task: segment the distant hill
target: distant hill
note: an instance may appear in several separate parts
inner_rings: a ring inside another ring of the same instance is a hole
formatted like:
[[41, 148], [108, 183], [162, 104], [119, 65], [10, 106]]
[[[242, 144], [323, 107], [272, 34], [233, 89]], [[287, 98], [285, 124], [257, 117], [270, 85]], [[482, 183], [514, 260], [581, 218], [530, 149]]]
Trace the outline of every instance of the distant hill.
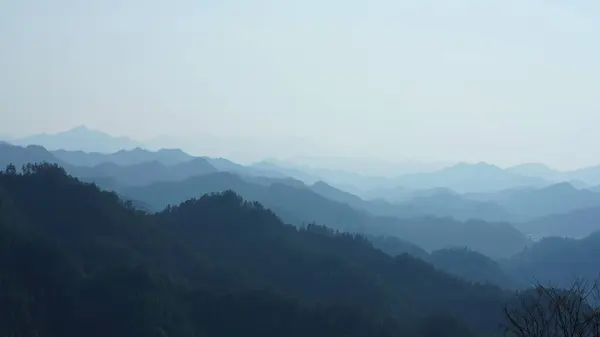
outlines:
[[320, 180], [321, 180], [318, 176], [310, 174], [302, 170], [295, 168], [285, 167], [279, 164], [274, 160], [265, 160], [253, 164], [248, 167], [255, 170], [259, 170], [264, 173], [269, 172], [276, 173], [280, 175], [294, 178], [302, 181], [307, 184], [312, 184]]
[[445, 249], [432, 252], [429, 257], [428, 261], [433, 264], [436, 268], [457, 276], [465, 280], [481, 283], [495, 284], [504, 288], [514, 288], [516, 285], [504, 271], [498, 263], [484, 255], [474, 251], [464, 248], [455, 248], [453, 249]]
[[43, 162], [61, 164], [64, 163], [51, 153], [41, 146], [32, 145], [24, 147], [12, 145], [7, 143], [0, 143], [0, 168], [3, 169], [9, 164], [13, 164], [18, 168], [25, 164], [32, 163], [39, 163]]
[[71, 166], [66, 169], [75, 176], [86, 180], [90, 178], [99, 179], [105, 179], [110, 178], [120, 185], [147, 185], [155, 182], [170, 181], [181, 181], [193, 176], [214, 173], [218, 171], [203, 158], [194, 158], [196, 159], [172, 166], [168, 166], [156, 161], [126, 166], [122, 166], [112, 163], [105, 163], [91, 167], [77, 167]]
[[374, 247], [382, 251], [391, 256], [397, 256], [405, 254], [418, 258], [424, 261], [429, 261], [429, 253], [420, 247], [412, 243], [393, 236], [385, 236], [382, 235], [378, 236], [367, 236], [367, 237]]
[[591, 186], [600, 185], [600, 165], [598, 166], [593, 166], [567, 172], [566, 174], [569, 178], [569, 179], [582, 181]]
[[360, 207], [362, 208], [361, 205], [365, 205], [366, 203], [363, 199], [353, 194], [343, 191], [332, 186], [322, 181], [318, 181], [310, 186], [310, 189], [319, 194], [331, 200], [332, 200]]
[[422, 173], [405, 175], [396, 179], [395, 183], [399, 186], [416, 189], [427, 189], [439, 187], [445, 187], [461, 193], [471, 193], [496, 191], [520, 187], [533, 186], [542, 186], [548, 183], [542, 178], [524, 176], [504, 170], [496, 166], [484, 163], [472, 164], [461, 163], [432, 173]]
[[525, 176], [541, 178], [547, 180], [551, 181], [555, 181], [563, 179], [561, 172], [560, 172], [540, 163], [527, 163], [514, 166], [506, 169], [506, 171]]
[[471, 219], [480, 219], [488, 221], [509, 221], [513, 219], [512, 215], [507, 212], [501, 207], [493, 203], [487, 202], [482, 202], [466, 199], [455, 193], [446, 189], [436, 189], [417, 191], [412, 194], [414, 197], [406, 201], [394, 204], [383, 200], [364, 200], [357, 196], [340, 190], [333, 187], [324, 182], [320, 181], [309, 187], [315, 192], [332, 200], [348, 204], [357, 209], [362, 210], [374, 215], [385, 216], [392, 216], [402, 218], [406, 218], [426, 216], [451, 217], [455, 219], [463, 221]]
[[[103, 187], [111, 189], [123, 185], [144, 185], [159, 181], [179, 181], [193, 176], [217, 172], [217, 170], [204, 159], [191, 157], [187, 161], [174, 165], [168, 165], [156, 160], [146, 162], [142, 160], [159, 157], [166, 161], [169, 156], [172, 162], [175, 157], [182, 158], [177, 151], [172, 152], [168, 150], [156, 152], [151, 152], [139, 149], [131, 151], [122, 151], [112, 154], [107, 154], [60, 151], [53, 153], [40, 146], [29, 146], [25, 147], [6, 144], [0, 144], [0, 168], [12, 163], [18, 168], [25, 164], [46, 162], [63, 166], [69, 173], [85, 181], [94, 182]], [[103, 161], [99, 164], [90, 167], [86, 166], [79, 166], [75, 164], [90, 159], [94, 160], [100, 158], [112, 161]], [[56, 157], [68, 158], [71, 162]], [[121, 164], [111, 162], [119, 160]], [[134, 163], [141, 160], [141, 163]]]
[[129, 150], [138, 147], [143, 147], [143, 144], [126, 137], [114, 137], [106, 133], [90, 129], [84, 126], [79, 126], [72, 129], [54, 134], [39, 134], [20, 139], [15, 140], [11, 143], [18, 145], [39, 145], [44, 147], [49, 150], [64, 150], [93, 152], [110, 153], [122, 150]]
[[514, 193], [509, 197], [502, 200], [495, 201], [509, 212], [530, 219], [555, 214], [567, 213], [579, 209], [594, 207], [600, 207], [600, 194], [584, 189], [580, 190], [567, 183], [560, 183], [539, 189], [524, 190]]
[[470, 200], [457, 194], [445, 193], [447, 194], [435, 194], [428, 196], [415, 197], [398, 205], [400, 207], [408, 208], [419, 214], [423, 214], [446, 217], [451, 217], [460, 220], [479, 219], [489, 221], [501, 222], [512, 221], [515, 217], [509, 212], [502, 207], [494, 203]]
[[250, 200], [257, 200], [272, 209], [287, 222], [297, 224], [314, 222], [327, 225], [338, 230], [363, 233], [375, 236], [383, 235], [394, 236], [414, 243], [428, 250], [433, 250], [451, 247], [468, 247], [492, 257], [508, 257], [522, 250], [528, 243], [526, 237], [507, 223], [489, 223], [482, 221], [472, 221], [462, 222], [447, 218], [424, 217], [420, 218], [402, 219], [391, 217], [372, 216], [349, 205], [331, 200], [305, 187], [297, 187], [286, 184], [276, 183], [266, 186], [249, 182], [233, 174], [222, 172], [194, 177], [178, 182], [160, 182], [145, 186], [121, 189], [121, 193], [133, 199], [145, 202], [156, 210], [162, 209], [169, 204], [173, 205], [187, 199], [209, 193], [231, 190]]
[[552, 236], [576, 238], [582, 238], [600, 230], [600, 207], [594, 207], [590, 208], [580, 209], [567, 213], [547, 216], [525, 223], [517, 225], [522, 232], [538, 238]]
[[140, 164], [155, 161], [168, 166], [176, 165], [193, 160], [193, 157], [178, 149], [163, 149], [156, 151], [150, 151], [137, 147], [131, 150], [123, 150], [113, 153], [107, 153], [75, 151], [60, 150], [52, 151], [52, 154], [63, 161], [76, 166], [94, 166], [105, 163], [113, 163], [122, 166], [127, 166]]
[[409, 242], [396, 237], [384, 236], [367, 236], [374, 247], [392, 256], [396, 256], [406, 254], [418, 258], [431, 264], [440, 270], [466, 281], [485, 284], [492, 284], [507, 289], [517, 288], [517, 284], [505, 273], [500, 264], [488, 257], [475, 251], [464, 248], [454, 248], [437, 250], [431, 253], [431, 254], [418, 246]]
[[395, 184], [390, 184], [395, 187], [387, 187], [371, 189], [364, 191], [359, 192], [362, 197], [368, 200], [385, 200], [394, 203], [400, 203], [410, 199], [414, 194], [417, 190], [401, 186], [394, 186]]
[[542, 178], [549, 181], [556, 182], [568, 182], [580, 188], [592, 186], [600, 184], [600, 166], [591, 166], [569, 171], [560, 171], [552, 169], [540, 163], [529, 163], [527, 164], [523, 164], [506, 169], [508, 171], [525, 176]]
[[600, 254], [600, 231], [587, 237], [579, 240], [573, 239], [552, 237], [543, 239], [506, 262], [504, 269], [514, 278], [527, 285], [535, 281], [560, 287], [567, 287], [572, 284], [576, 277], [592, 283], [600, 277], [600, 267], [598, 261]]

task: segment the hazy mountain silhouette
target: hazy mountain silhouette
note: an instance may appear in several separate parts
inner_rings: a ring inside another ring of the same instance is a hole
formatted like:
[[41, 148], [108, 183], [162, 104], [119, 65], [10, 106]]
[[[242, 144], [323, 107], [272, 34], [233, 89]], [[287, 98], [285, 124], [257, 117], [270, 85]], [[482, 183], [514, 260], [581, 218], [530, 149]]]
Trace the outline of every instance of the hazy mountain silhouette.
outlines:
[[500, 264], [488, 257], [475, 251], [464, 248], [454, 248], [437, 250], [431, 253], [431, 254], [419, 247], [409, 242], [400, 239], [396, 237], [386, 237], [382, 236], [372, 237], [367, 238], [372, 242], [373, 246], [392, 256], [407, 254], [418, 258], [431, 264], [440, 270], [466, 281], [491, 284], [504, 288], [514, 288], [517, 284], [505, 273]]
[[511, 221], [516, 218], [502, 207], [492, 202], [484, 202], [471, 200], [454, 193], [439, 193], [428, 196], [423, 196], [415, 197], [398, 205], [397, 207], [408, 208], [419, 214], [426, 214], [435, 216], [452, 217], [459, 220], [480, 219], [488, 221], [501, 222]]
[[134, 165], [122, 166], [112, 163], [105, 163], [91, 167], [77, 167], [73, 166], [66, 168], [70, 173], [77, 177], [88, 180], [89, 178], [98, 179], [102, 179], [111, 178], [119, 184], [124, 185], [145, 185], [161, 181], [180, 181], [193, 176], [217, 172], [218, 171], [203, 158], [194, 158], [196, 159], [172, 166], [168, 166], [156, 161], [148, 162]]
[[391, 256], [397, 256], [407, 254], [425, 261], [429, 261], [429, 253], [425, 250], [418, 246], [408, 241], [392, 236], [367, 236], [367, 237], [374, 247], [382, 251]]
[[63, 162], [57, 158], [51, 153], [41, 146], [33, 145], [27, 146], [25, 147], [13, 145], [6, 143], [0, 143], [0, 167], [5, 168], [8, 164], [12, 164], [19, 168], [23, 165], [29, 163], [39, 163], [44, 162], [62, 164]]
[[472, 164], [461, 163], [445, 169], [431, 173], [421, 173], [406, 175], [402, 176], [395, 180], [397, 185], [414, 189], [427, 189], [439, 187], [445, 187], [461, 193], [468, 193], [496, 191], [520, 187], [533, 186], [542, 186], [548, 183], [544, 179], [535, 177], [527, 177], [504, 170], [496, 166], [484, 163]]
[[580, 190], [567, 183], [560, 183], [539, 189], [524, 190], [514, 193], [509, 197], [502, 200], [495, 201], [509, 212], [530, 219], [555, 214], [567, 213], [579, 209], [594, 207], [600, 207], [600, 194], [584, 189]]
[[161, 209], [170, 204], [174, 205], [182, 201], [208, 193], [230, 190], [235, 191], [245, 198], [258, 201], [272, 209], [287, 222], [297, 224], [314, 222], [327, 225], [338, 230], [363, 233], [376, 236], [381, 235], [395, 236], [414, 243], [426, 249], [431, 250], [457, 246], [461, 247], [466, 246], [492, 257], [507, 257], [520, 251], [529, 243], [525, 236], [508, 224], [473, 221], [462, 222], [447, 218], [425, 218], [405, 219], [371, 216], [344, 203], [337, 202], [324, 197], [305, 187], [299, 188], [285, 184], [277, 183], [267, 186], [251, 183], [233, 174], [221, 172], [191, 178], [178, 182], [161, 182], [146, 186], [121, 189], [121, 193], [133, 199], [143, 201], [155, 209]]
[[536, 219], [530, 222], [519, 224], [518, 228], [523, 232], [538, 238], [552, 236], [576, 238], [582, 238], [600, 230], [600, 206], [598, 207], [579, 209], [568, 213], [562, 214], [552, 215]]
[[501, 207], [493, 203], [475, 201], [463, 198], [458, 194], [446, 189], [435, 189], [419, 191], [415, 191], [412, 195], [417, 196], [404, 202], [394, 204], [383, 200], [364, 200], [357, 196], [340, 190], [333, 187], [324, 182], [320, 181], [310, 186], [311, 189], [317, 193], [335, 201], [346, 203], [357, 209], [362, 210], [374, 215], [387, 216], [392, 216], [402, 218], [407, 218], [425, 216], [451, 217], [458, 220], [480, 219], [488, 221], [509, 221], [514, 217]]
[[335, 169], [317, 168], [306, 165], [299, 165], [279, 160], [269, 160], [268, 163], [272, 170], [276, 170], [296, 178], [304, 181], [308, 184], [314, 183], [316, 179], [326, 182], [331, 185], [348, 191], [361, 197], [365, 196], [364, 192], [375, 189], [383, 188], [395, 184], [391, 178], [383, 176], [369, 176], [346, 170], [340, 169]]
[[576, 277], [594, 283], [600, 275], [598, 260], [600, 253], [600, 232], [597, 232], [583, 239], [573, 239], [552, 237], [543, 239], [505, 263], [505, 269], [513, 279], [517, 279], [526, 285], [537, 280], [545, 284], [561, 287], [567, 287], [573, 283]]
[[589, 185], [592, 186], [600, 185], [600, 164], [599, 166], [595, 166], [583, 168], [576, 170], [570, 171], [565, 173], [569, 180], [578, 180], [584, 182]]
[[310, 189], [323, 196], [329, 199], [340, 202], [350, 204], [359, 205], [365, 203], [365, 201], [359, 197], [353, 194], [343, 191], [332, 186], [322, 181], [318, 181], [310, 186]]
[[451, 249], [445, 249], [432, 252], [427, 261], [439, 269], [466, 280], [481, 283], [485, 283], [494, 284], [504, 288], [511, 288], [516, 286], [516, 285], [497, 262], [480, 253], [464, 248], [455, 248]]
[[271, 178], [293, 178], [295, 179], [293, 175], [288, 175], [280, 172], [273, 166], [266, 164], [257, 164], [248, 166], [239, 164], [225, 158], [214, 158], [204, 157], [208, 162], [220, 171], [233, 173], [244, 176], [260, 177]]
[[85, 126], [79, 126], [72, 129], [54, 134], [40, 134], [27, 137], [20, 139], [14, 140], [12, 144], [21, 145], [39, 145], [44, 147], [49, 150], [66, 150], [92, 152], [111, 153], [123, 150], [129, 150], [138, 147], [143, 147], [143, 144], [126, 137], [114, 137], [103, 132], [90, 129]]
[[51, 151], [56, 157], [67, 163], [78, 166], [94, 166], [105, 163], [113, 163], [122, 166], [126, 166], [139, 164], [156, 161], [168, 166], [175, 165], [190, 161], [195, 158], [178, 149], [163, 149], [156, 151], [150, 151], [137, 147], [131, 150], [121, 150], [114, 153], [105, 153], [61, 150]]
[[582, 188], [600, 184], [600, 166], [596, 166], [586, 167], [574, 170], [566, 171], [560, 171], [552, 169], [540, 163], [528, 163], [508, 168], [507, 171], [526, 176], [542, 178], [554, 182], [569, 182], [578, 188]]
[[[413, 189], [401, 186], [396, 186], [392, 187], [389, 187], [370, 189], [366, 191], [357, 191], [362, 197], [368, 200], [385, 200], [394, 203], [400, 203], [410, 199], [418, 189]], [[394, 183], [390, 185], [396, 185]]]
[[539, 163], [526, 163], [507, 168], [506, 171], [525, 176], [542, 178], [551, 181], [555, 181], [563, 179], [562, 173], [547, 166], [543, 164]]
[[302, 170], [294, 168], [285, 167], [279, 164], [276, 160], [271, 159], [258, 162], [251, 165], [250, 164], [250, 168], [259, 170], [262, 172], [272, 172], [277, 173], [281, 175], [294, 178], [302, 181], [307, 184], [312, 184], [320, 180], [321, 180], [318, 176], [310, 174]]

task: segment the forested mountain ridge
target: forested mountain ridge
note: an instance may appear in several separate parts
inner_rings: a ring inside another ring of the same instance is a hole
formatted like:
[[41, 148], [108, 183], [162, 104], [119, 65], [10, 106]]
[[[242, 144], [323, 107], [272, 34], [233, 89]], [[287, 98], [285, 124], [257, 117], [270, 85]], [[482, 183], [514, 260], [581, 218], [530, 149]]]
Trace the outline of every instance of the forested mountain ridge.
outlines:
[[[312, 226], [302, 229], [283, 224], [276, 215], [256, 203], [246, 202], [232, 192], [192, 200], [152, 216], [137, 211], [111, 193], [101, 191], [93, 185], [81, 183], [57, 167], [49, 165], [29, 165], [21, 175], [12, 168], [0, 174], [0, 222], [2, 250], [13, 246], [11, 255], [1, 255], [4, 293], [15, 295], [10, 302], [3, 302], [0, 312], [14, 311], [11, 320], [1, 326], [3, 334], [21, 336], [34, 329], [41, 335], [77, 336], [89, 328], [88, 335], [101, 337], [117, 330], [128, 336], [195, 336], [206, 335], [237, 336], [257, 335], [268, 336], [373, 336], [416, 335], [430, 316], [445, 313], [463, 320], [477, 331], [494, 332], [501, 317], [500, 308], [507, 295], [495, 287], [471, 285], [439, 272], [424, 262], [405, 256], [393, 258], [373, 248], [366, 239], [359, 236], [336, 233], [323, 227]], [[254, 291], [257, 287], [273, 289], [276, 295]], [[56, 297], [48, 297], [43, 289], [54, 289]], [[44, 262], [45, 269], [39, 269], [38, 260]], [[14, 304], [23, 310], [15, 313]], [[19, 298], [16, 292], [28, 295]], [[264, 320], [273, 315], [278, 319]], [[291, 301], [281, 296], [297, 299]]]
[[124, 188], [118, 192], [136, 200], [142, 201], [159, 210], [170, 204], [174, 205], [191, 198], [198, 197], [204, 194], [229, 190], [235, 191], [248, 200], [256, 200], [272, 209], [287, 222], [297, 224], [314, 222], [327, 225], [335, 229], [348, 232], [355, 232], [376, 236], [380, 235], [395, 236], [409, 241], [429, 251], [445, 248], [466, 246], [492, 257], [508, 257], [522, 250], [529, 242], [525, 236], [507, 223], [491, 223], [473, 220], [464, 222], [457, 221], [449, 218], [422, 217], [406, 219], [373, 216], [355, 209], [347, 204], [330, 200], [305, 187], [299, 187], [278, 183], [267, 186], [250, 183], [232, 174], [220, 172], [215, 174], [194, 177], [180, 182], [165, 182], [139, 187]]

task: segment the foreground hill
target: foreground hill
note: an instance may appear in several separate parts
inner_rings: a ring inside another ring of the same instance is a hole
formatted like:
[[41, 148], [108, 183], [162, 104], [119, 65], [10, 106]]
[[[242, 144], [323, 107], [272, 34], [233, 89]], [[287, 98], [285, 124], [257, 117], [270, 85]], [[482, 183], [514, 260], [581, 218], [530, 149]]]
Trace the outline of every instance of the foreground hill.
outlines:
[[374, 248], [363, 237], [336, 233], [323, 227], [312, 226], [302, 229], [283, 224], [276, 215], [259, 204], [246, 202], [232, 192], [191, 200], [154, 215], [147, 215], [120, 201], [117, 196], [71, 178], [57, 166], [27, 166], [23, 175], [11, 170], [0, 174], [0, 270], [3, 300], [0, 304], [2, 318], [2, 335], [24, 336], [35, 330], [37, 335], [72, 336], [102, 336], [119, 334], [129, 336], [392, 336], [405, 335], [422, 336], [432, 318], [441, 314], [455, 318], [442, 320], [446, 325], [436, 327], [441, 332], [455, 331], [454, 337], [469, 335], [465, 330], [456, 330], [464, 320], [475, 332], [497, 333], [502, 304], [508, 296], [496, 287], [471, 285], [439, 272], [424, 262], [405, 256], [393, 258]]
[[355, 209], [347, 204], [333, 201], [324, 197], [305, 187], [279, 183], [275, 183], [267, 186], [252, 183], [232, 174], [220, 172], [191, 178], [180, 182], [163, 182], [139, 187], [125, 188], [118, 191], [133, 199], [142, 201], [159, 211], [168, 205], [175, 205], [190, 198], [198, 197], [204, 194], [232, 190], [249, 200], [255, 200], [272, 209], [287, 222], [298, 224], [314, 222], [327, 225], [339, 230], [378, 236], [379, 235], [395, 236], [414, 243], [429, 251], [457, 246], [462, 247], [466, 246], [492, 257], [508, 257], [521, 251], [529, 242], [524, 235], [508, 224], [504, 223], [490, 223], [475, 220], [462, 222], [447, 218], [426, 217], [406, 219], [373, 216]]

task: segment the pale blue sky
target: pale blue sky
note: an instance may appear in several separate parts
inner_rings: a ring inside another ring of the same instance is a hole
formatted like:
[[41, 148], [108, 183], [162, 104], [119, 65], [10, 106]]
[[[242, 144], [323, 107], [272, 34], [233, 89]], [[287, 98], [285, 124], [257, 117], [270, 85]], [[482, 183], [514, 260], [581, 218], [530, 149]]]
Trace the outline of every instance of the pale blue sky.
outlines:
[[[59, 131], [82, 124], [117, 135], [126, 135], [142, 140], [161, 135], [193, 136], [207, 134], [256, 138], [258, 143], [303, 138], [318, 155], [372, 156], [403, 159], [487, 161], [502, 165], [538, 160], [563, 169], [600, 163], [600, 3], [590, 0], [461, 0], [449, 1], [255, 0], [171, 0], [0, 0], [0, 135], [21, 136], [34, 133]], [[290, 151], [288, 146], [258, 148], [256, 156], [280, 156]]]

